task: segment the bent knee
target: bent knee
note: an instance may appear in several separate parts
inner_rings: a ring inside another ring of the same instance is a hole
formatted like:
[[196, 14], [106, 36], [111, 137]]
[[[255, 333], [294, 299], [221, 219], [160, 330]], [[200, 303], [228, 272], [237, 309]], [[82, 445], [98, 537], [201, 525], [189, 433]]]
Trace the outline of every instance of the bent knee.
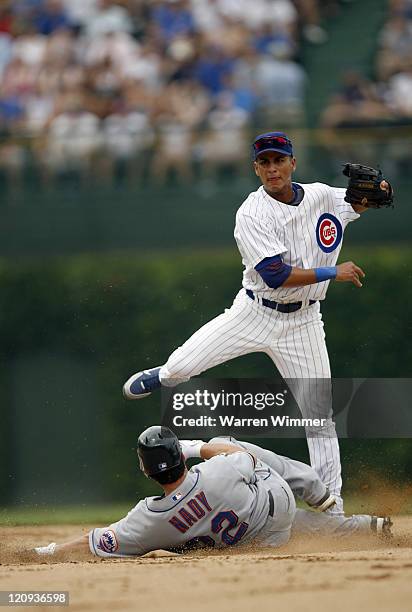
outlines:
[[336, 429], [335, 424], [332, 419], [328, 418], [321, 418], [319, 419], [314, 419], [314, 424], [305, 426], [305, 430], [307, 437], [324, 437], [326, 438], [331, 437], [336, 438]]

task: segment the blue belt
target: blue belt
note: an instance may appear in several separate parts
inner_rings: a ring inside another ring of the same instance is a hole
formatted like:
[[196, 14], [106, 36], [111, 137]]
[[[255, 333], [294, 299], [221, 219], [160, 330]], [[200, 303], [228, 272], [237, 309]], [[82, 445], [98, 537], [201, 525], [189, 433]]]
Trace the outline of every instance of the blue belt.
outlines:
[[[260, 302], [265, 306], [279, 312], [285, 313], [289, 313], [294, 312], [298, 310], [302, 307], [303, 302], [287, 303], [281, 303], [274, 301], [269, 300], [265, 298], [261, 298]], [[254, 293], [250, 290], [246, 288], [246, 293], [251, 300], [256, 300]], [[308, 305], [313, 305], [317, 300], [310, 300]]]

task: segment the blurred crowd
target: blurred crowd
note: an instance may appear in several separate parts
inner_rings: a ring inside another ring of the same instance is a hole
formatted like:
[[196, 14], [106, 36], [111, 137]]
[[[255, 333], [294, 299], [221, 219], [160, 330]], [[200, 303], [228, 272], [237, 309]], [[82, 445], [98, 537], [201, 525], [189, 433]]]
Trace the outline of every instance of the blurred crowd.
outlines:
[[[320, 45], [328, 36], [321, 26], [321, 13], [337, 11], [343, 0], [93, 0], [0, 0], [0, 166], [17, 181], [29, 155], [45, 179], [72, 170], [87, 175], [92, 163], [104, 164], [104, 177], [120, 171], [126, 175], [151, 170], [144, 162], [155, 146], [157, 163], [151, 165], [153, 173], [160, 182], [171, 170], [184, 179], [192, 173], [191, 159], [198, 160], [211, 174], [222, 164], [235, 164], [248, 155], [245, 133], [248, 128], [270, 125], [273, 117], [284, 126], [302, 123], [306, 74], [300, 62], [301, 40]], [[28, 136], [32, 145], [28, 148], [20, 141]]]
[[340, 127], [397, 123], [401, 124], [412, 120], [412, 0], [389, 0], [386, 20], [379, 36], [375, 67], [375, 79], [370, 79], [355, 70], [346, 72], [343, 76], [341, 89], [331, 99], [323, 114], [322, 123], [324, 127]]

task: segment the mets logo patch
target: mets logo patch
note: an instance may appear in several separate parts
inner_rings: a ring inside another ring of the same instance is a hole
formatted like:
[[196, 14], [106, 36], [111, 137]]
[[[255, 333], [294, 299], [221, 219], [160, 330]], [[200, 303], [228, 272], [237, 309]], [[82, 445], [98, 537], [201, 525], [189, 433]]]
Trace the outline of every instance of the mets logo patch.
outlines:
[[341, 242], [343, 233], [342, 226], [339, 220], [333, 215], [328, 213], [324, 213], [319, 218], [316, 229], [316, 238], [319, 246], [323, 252], [329, 253], [336, 249]]
[[97, 548], [104, 551], [108, 553], [113, 553], [117, 550], [118, 546], [117, 540], [114, 531], [110, 530], [106, 530], [101, 536], [98, 545], [97, 543]]

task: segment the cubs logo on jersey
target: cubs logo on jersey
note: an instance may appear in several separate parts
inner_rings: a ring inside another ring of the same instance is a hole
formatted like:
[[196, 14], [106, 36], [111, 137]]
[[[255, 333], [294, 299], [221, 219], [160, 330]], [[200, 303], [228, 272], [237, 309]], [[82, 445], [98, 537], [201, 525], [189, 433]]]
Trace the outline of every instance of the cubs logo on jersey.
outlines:
[[316, 236], [317, 242], [321, 250], [326, 253], [329, 253], [335, 250], [339, 245], [342, 239], [343, 231], [341, 224], [337, 217], [329, 213], [323, 213], [320, 217], [317, 223], [316, 232]]

